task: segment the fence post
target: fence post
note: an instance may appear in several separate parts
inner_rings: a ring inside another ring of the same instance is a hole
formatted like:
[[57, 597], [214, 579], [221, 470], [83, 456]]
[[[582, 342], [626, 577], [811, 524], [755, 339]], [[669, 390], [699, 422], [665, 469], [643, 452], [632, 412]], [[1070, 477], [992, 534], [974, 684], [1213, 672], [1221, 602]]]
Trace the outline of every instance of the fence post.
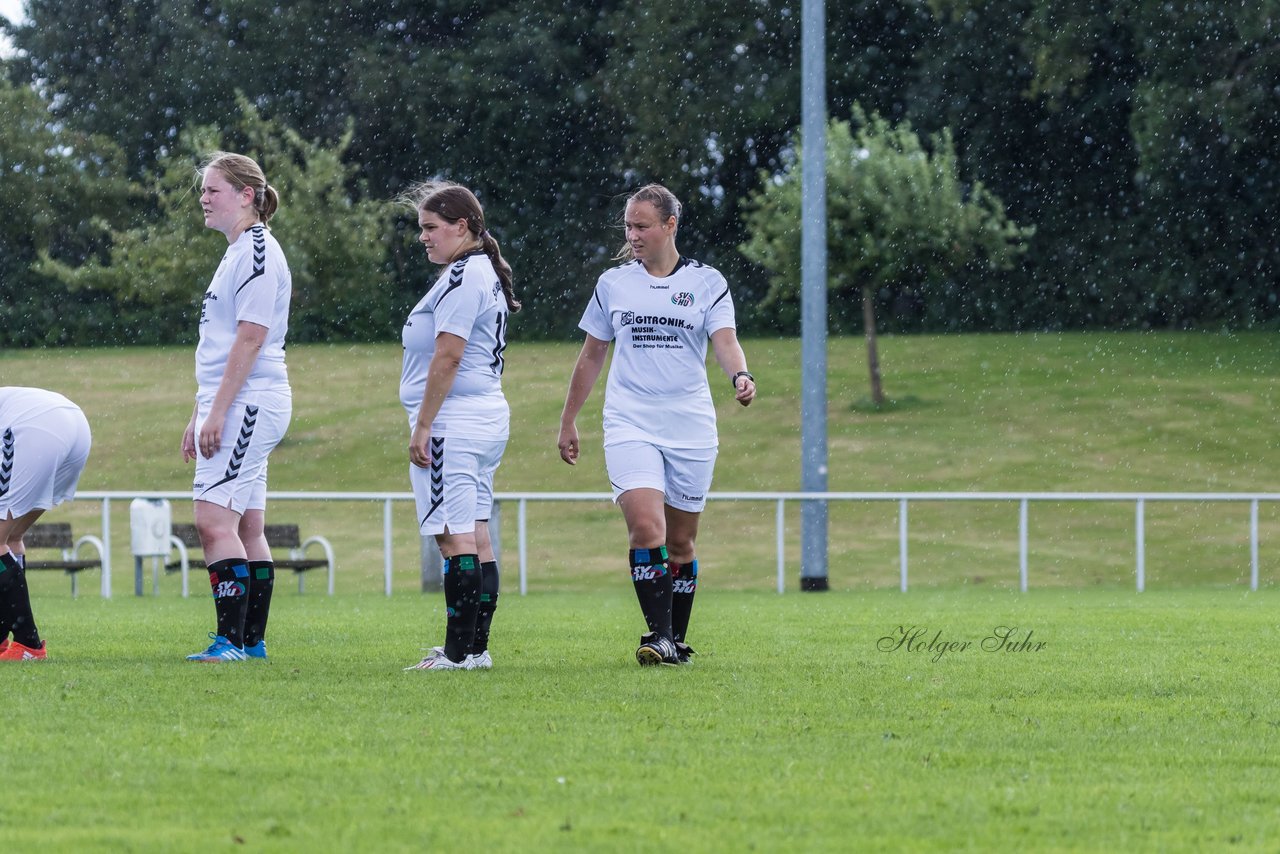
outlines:
[[1019, 522], [1020, 588], [1023, 593], [1028, 592], [1028, 498], [1020, 498]]
[[900, 552], [900, 590], [905, 593], [908, 589], [908, 542], [907, 538], [908, 524], [908, 499], [902, 498], [899, 502], [899, 530]]
[[779, 594], [785, 593], [785, 537], [784, 533], [785, 523], [785, 499], [778, 499], [776, 509], [776, 534], [777, 590]]
[[392, 500], [388, 498], [384, 500], [384, 587], [386, 596], [391, 596], [392, 588], [393, 557], [392, 550]]
[[519, 552], [519, 591], [522, 596], [527, 595], [527, 502], [525, 498], [520, 498], [518, 505], [518, 530]]
[[1139, 498], [1136, 503], [1136, 517], [1135, 521], [1136, 533], [1136, 582], [1137, 592], [1143, 592], [1145, 588], [1145, 552], [1144, 517], [1145, 499]]
[[[104, 497], [102, 501], [102, 517], [103, 541], [101, 579], [101, 597], [106, 598], [111, 598], [111, 549], [112, 545], [110, 515], [110, 497]], [[76, 578], [73, 573], [73, 583]]]
[[1259, 582], [1259, 550], [1258, 517], [1259, 503], [1257, 499], [1252, 499], [1250, 503], [1250, 554], [1251, 558], [1250, 589], [1256, 592]]

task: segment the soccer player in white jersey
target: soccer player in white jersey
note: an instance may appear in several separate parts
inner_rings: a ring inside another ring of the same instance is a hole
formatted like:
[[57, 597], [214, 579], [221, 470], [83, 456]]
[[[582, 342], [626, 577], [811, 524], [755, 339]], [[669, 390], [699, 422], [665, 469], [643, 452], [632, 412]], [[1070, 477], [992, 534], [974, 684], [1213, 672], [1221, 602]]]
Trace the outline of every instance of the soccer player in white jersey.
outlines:
[[573, 370], [561, 418], [558, 446], [562, 460], [574, 466], [580, 453], [576, 419], [604, 365], [610, 342], [615, 342], [604, 402], [604, 457], [613, 493], [627, 524], [632, 580], [648, 627], [635, 654], [641, 665], [686, 663], [693, 650], [685, 643], [698, 573], [695, 543], [699, 520], [710, 487], [718, 443], [715, 411], [705, 369], [707, 340], [742, 406], [751, 404], [757, 389], [737, 337], [733, 303], [724, 277], [715, 269], [680, 255], [675, 244], [682, 207], [672, 193], [661, 185], [649, 184], [629, 197], [624, 214], [626, 242], [616, 259], [627, 261], [601, 275], [580, 323], [586, 339]]
[[184, 462], [196, 461], [193, 486], [194, 516], [209, 574], [218, 625], [208, 649], [188, 656], [191, 661], [226, 662], [266, 658], [265, 633], [275, 575], [270, 549], [264, 534], [268, 456], [284, 435], [291, 419], [292, 401], [285, 361], [285, 343], [291, 294], [291, 275], [283, 252], [267, 226], [280, 201], [255, 160], [239, 154], [217, 152], [203, 166], [200, 202], [206, 226], [224, 234], [229, 245], [202, 300], [196, 356], [197, 393], [194, 410], [180, 443]]
[[401, 333], [404, 350], [400, 394], [411, 428], [409, 475], [414, 494], [420, 535], [434, 535], [444, 561], [444, 588], [447, 614], [445, 642], [406, 670], [484, 669], [493, 666], [487, 642], [499, 590], [498, 566], [489, 534], [494, 475], [502, 459], [509, 433], [509, 409], [501, 387], [508, 316], [520, 308], [513, 291], [511, 268], [502, 257], [498, 243], [486, 228], [483, 211], [474, 194], [460, 185], [442, 182], [417, 185], [401, 198], [417, 212], [421, 241], [430, 261], [446, 268], [410, 313]]
[[37, 388], [0, 387], [0, 661], [30, 661], [46, 659], [46, 643], [39, 636], [33, 615], [25, 573], [24, 534], [45, 511], [74, 497], [76, 487], [90, 452], [91, 440], [89, 424], [80, 408], [61, 394]]

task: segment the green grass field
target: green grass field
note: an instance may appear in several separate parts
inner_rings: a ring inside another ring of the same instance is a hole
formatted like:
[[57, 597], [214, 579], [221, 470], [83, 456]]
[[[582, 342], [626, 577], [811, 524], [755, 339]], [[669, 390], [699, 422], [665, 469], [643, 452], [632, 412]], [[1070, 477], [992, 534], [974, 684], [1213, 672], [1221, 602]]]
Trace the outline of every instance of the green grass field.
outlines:
[[[861, 338], [832, 338], [829, 349], [829, 488], [834, 491], [1069, 491], [1280, 492], [1280, 351], [1273, 333], [1080, 334], [888, 337], [881, 349], [886, 388], [894, 403], [881, 413], [867, 410], [865, 349]], [[55, 387], [83, 405], [94, 428], [95, 449], [80, 486], [86, 490], [187, 490], [192, 476], [176, 450], [192, 405], [192, 356], [189, 348], [13, 351], [0, 355], [2, 381]], [[273, 457], [271, 485], [275, 490], [407, 492], [406, 423], [397, 399], [399, 345], [290, 347], [296, 413], [289, 435]], [[577, 344], [514, 342], [504, 382], [513, 411], [513, 434], [497, 483], [498, 491], [608, 491], [599, 447], [602, 381], [580, 419], [585, 458], [575, 469], [560, 463], [555, 447], [559, 412]], [[797, 490], [800, 478], [799, 341], [788, 339], [743, 342], [761, 389], [758, 402], [746, 410], [732, 403], [727, 382], [712, 368], [720, 414], [721, 446], [714, 491]], [[1018, 567], [1016, 504], [915, 504], [910, 512], [912, 586], [1017, 585]], [[1134, 571], [1133, 505], [1036, 503], [1030, 513], [1030, 582], [1033, 587], [1131, 584]], [[1244, 505], [1159, 504], [1147, 509], [1147, 574], [1150, 585], [1240, 585], [1249, 579], [1248, 510]], [[585, 592], [612, 583], [624, 562], [621, 515], [606, 502], [531, 504], [528, 512], [530, 589]], [[699, 551], [704, 575], [724, 588], [768, 591], [775, 583], [775, 508], [771, 502], [713, 503], [704, 519]], [[831, 585], [841, 590], [895, 587], [898, 580], [897, 508], [890, 502], [831, 505]], [[374, 502], [276, 504], [270, 516], [330, 537], [337, 550], [339, 592], [382, 590], [382, 508]], [[417, 589], [419, 560], [410, 504], [396, 505], [394, 589]], [[1265, 503], [1260, 512], [1262, 583], [1276, 581], [1280, 504]], [[132, 591], [127, 502], [114, 503], [116, 592]], [[786, 555], [791, 588], [799, 572], [799, 508], [793, 502], [786, 517]], [[50, 517], [74, 521], [77, 531], [99, 531], [100, 507], [80, 501]], [[502, 518], [506, 565], [515, 567], [516, 514], [512, 505]], [[41, 590], [65, 592], [65, 578], [40, 578]], [[174, 518], [189, 521], [189, 503], [177, 501]]]
[[[1133, 505], [1035, 504], [1031, 509], [1030, 594], [1017, 593], [1017, 507], [1011, 504], [912, 505], [911, 593], [897, 593], [897, 509], [891, 504], [832, 505], [831, 593], [774, 595], [774, 505], [712, 503], [699, 540], [703, 579], [690, 640], [701, 653], [691, 668], [640, 670], [631, 657], [641, 625], [623, 566], [624, 527], [606, 502], [530, 507], [530, 596], [514, 595], [515, 512], [504, 512], [505, 580], [489, 673], [402, 673], [443, 631], [442, 601], [417, 595], [419, 554], [408, 504], [396, 511], [395, 596], [382, 596], [381, 506], [371, 503], [277, 502], [270, 515], [332, 538], [338, 550], [338, 596], [298, 595], [285, 578], [273, 608], [269, 665], [200, 666], [181, 659], [204, 645], [213, 614], [198, 573], [187, 601], [167, 577], [158, 597], [133, 598], [126, 502], [116, 502], [115, 598], [99, 599], [93, 573], [73, 601], [59, 572], [32, 575], [34, 604], [52, 659], [0, 670], [6, 732], [0, 740], [0, 850], [85, 851], [547, 851], [1273, 850], [1280, 827], [1279, 711], [1274, 674], [1280, 507], [1260, 510], [1262, 590], [1248, 592], [1247, 510], [1239, 505], [1149, 505], [1147, 513], [1147, 593], [1133, 592]], [[830, 489], [1280, 492], [1280, 353], [1273, 336], [1160, 333], [886, 338], [881, 344], [890, 407], [868, 410], [862, 341], [836, 338], [830, 344]], [[96, 439], [83, 490], [186, 490], [191, 479], [177, 452], [192, 393], [189, 349], [0, 353], [2, 382], [58, 388], [85, 407]], [[398, 346], [291, 347], [296, 420], [272, 462], [273, 490], [407, 491], [404, 418], [396, 402]], [[597, 393], [580, 421], [586, 459], [570, 470], [554, 452], [558, 413], [575, 345], [514, 343], [506, 376], [514, 427], [499, 491], [604, 491]], [[715, 490], [794, 490], [799, 483], [799, 342], [745, 341], [763, 397], [747, 411], [735, 406], [717, 375], [722, 443]], [[82, 500], [49, 514], [86, 534], [100, 529], [98, 504]], [[790, 589], [798, 572], [798, 509], [786, 517]], [[1010, 626], [1008, 643], [986, 640]]]
[[[404, 673], [424, 645], [438, 642], [443, 610], [432, 597], [279, 595], [274, 611], [269, 664], [189, 665], [181, 656], [198, 647], [210, 615], [207, 600], [47, 597], [37, 603], [53, 657], [41, 665], [13, 665], [0, 673], [7, 712], [0, 746], [6, 797], [0, 801], [0, 849], [8, 851], [566, 851], [1273, 850], [1280, 827], [1280, 706], [1272, 673], [1280, 633], [1275, 592], [1201, 589], [1147, 592], [1055, 589], [1021, 594], [985, 589], [790, 595], [716, 591], [699, 596], [693, 641], [701, 653], [689, 668], [640, 670], [631, 658], [639, 621], [628, 592], [616, 585], [593, 594], [555, 593], [503, 598], [495, 625], [492, 672]], [[982, 643], [1001, 627], [1015, 629], [1005, 642]], [[905, 632], [921, 632], [912, 649], [896, 645]]]

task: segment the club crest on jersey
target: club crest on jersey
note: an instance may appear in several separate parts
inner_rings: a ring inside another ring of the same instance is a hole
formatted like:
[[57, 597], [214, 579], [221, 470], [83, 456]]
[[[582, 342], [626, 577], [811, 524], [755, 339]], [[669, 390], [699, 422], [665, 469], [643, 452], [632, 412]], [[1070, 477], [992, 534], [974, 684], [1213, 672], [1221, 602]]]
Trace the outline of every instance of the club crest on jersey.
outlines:
[[671, 302], [675, 305], [683, 307], [691, 307], [694, 303], [694, 295], [689, 292], [681, 292], [671, 296]]

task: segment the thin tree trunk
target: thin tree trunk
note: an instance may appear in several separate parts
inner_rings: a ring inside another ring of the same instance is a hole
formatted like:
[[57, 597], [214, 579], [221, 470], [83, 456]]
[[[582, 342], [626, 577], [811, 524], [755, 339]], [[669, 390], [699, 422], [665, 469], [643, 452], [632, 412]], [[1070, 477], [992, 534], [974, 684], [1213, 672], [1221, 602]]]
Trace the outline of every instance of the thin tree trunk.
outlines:
[[865, 286], [861, 288], [864, 323], [864, 330], [867, 342], [868, 364], [870, 377], [871, 399], [874, 406], [879, 407], [883, 405], [885, 401], [881, 380], [878, 356], [874, 306], [871, 287]]

